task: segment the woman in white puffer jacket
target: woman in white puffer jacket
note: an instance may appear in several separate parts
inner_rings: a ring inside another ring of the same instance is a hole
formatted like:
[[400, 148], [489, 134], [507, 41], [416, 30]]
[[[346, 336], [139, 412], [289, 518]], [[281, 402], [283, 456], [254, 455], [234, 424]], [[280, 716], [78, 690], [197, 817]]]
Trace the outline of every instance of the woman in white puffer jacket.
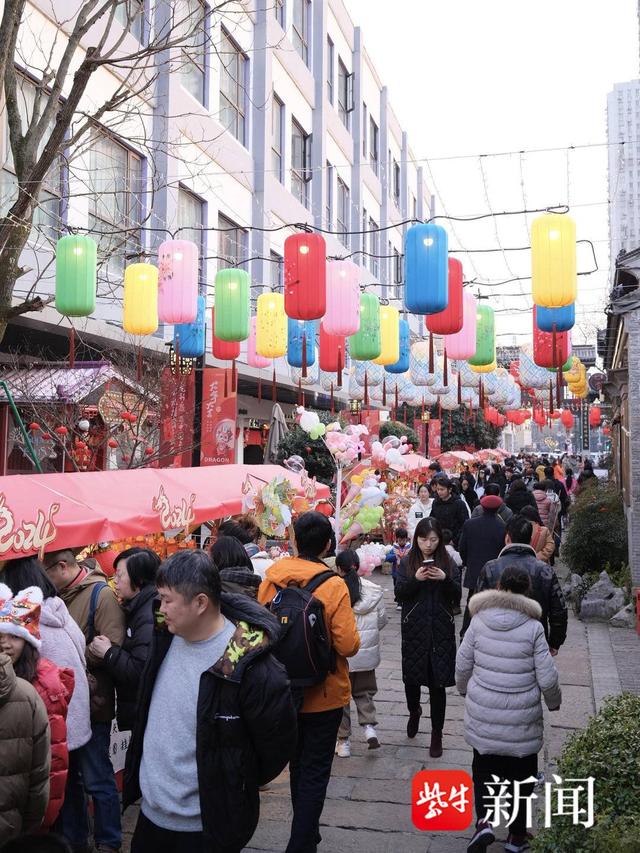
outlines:
[[[532, 793], [537, 772], [537, 755], [543, 744], [543, 724], [542, 695], [550, 710], [558, 710], [561, 700], [559, 679], [540, 620], [541, 606], [528, 596], [531, 586], [529, 573], [517, 567], [507, 567], [500, 578], [500, 588], [475, 594], [469, 604], [472, 620], [457, 654], [456, 665], [456, 682], [459, 692], [466, 697], [464, 719], [465, 739], [473, 748], [473, 777], [477, 821], [475, 834], [467, 849], [468, 853], [481, 853], [496, 839], [487, 812], [494, 775], [509, 783], [508, 791], [515, 794], [513, 784], [530, 778], [534, 781], [520, 785], [521, 803]], [[527, 838], [526, 809], [522, 806], [509, 828], [510, 833], [505, 846], [506, 853], [522, 853], [529, 848]]]
[[[357, 553], [352, 550], [346, 550], [336, 556], [336, 569], [347, 585], [360, 639], [360, 648], [356, 655], [348, 659], [352, 696], [356, 706], [359, 724], [364, 728], [364, 736], [371, 750], [380, 746], [375, 728], [377, 724], [375, 704], [373, 698], [377, 691], [377, 685], [375, 671], [381, 660], [380, 643], [380, 631], [386, 625], [387, 619], [384, 606], [383, 590], [380, 586], [366, 578], [358, 576], [359, 560]], [[339, 757], [349, 757], [351, 727], [350, 704], [343, 709], [343, 716], [338, 735], [336, 750]]]

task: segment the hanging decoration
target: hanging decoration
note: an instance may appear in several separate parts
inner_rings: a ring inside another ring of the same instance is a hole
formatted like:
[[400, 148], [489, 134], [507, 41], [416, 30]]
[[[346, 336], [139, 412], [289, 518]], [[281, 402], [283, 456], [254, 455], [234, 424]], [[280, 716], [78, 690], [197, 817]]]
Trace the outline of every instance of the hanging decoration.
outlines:
[[123, 314], [123, 330], [130, 334], [141, 336], [152, 334], [156, 332], [158, 328], [158, 270], [154, 265], [146, 263], [136, 263], [126, 267], [124, 275]]
[[465, 360], [474, 356], [477, 348], [476, 334], [477, 318], [477, 302], [473, 294], [465, 292], [463, 295], [463, 322], [462, 327], [459, 332], [446, 336], [446, 347], [449, 358]]
[[241, 350], [241, 343], [238, 341], [223, 341], [214, 334], [215, 324], [215, 307], [211, 307], [212, 350], [212, 354], [214, 358], [221, 360], [227, 360], [231, 361], [239, 358]]
[[464, 321], [463, 298], [463, 269], [462, 264], [457, 258], [448, 258], [448, 302], [446, 308], [438, 313], [428, 315], [426, 319], [427, 329], [434, 334], [449, 336], [457, 334], [462, 330]]
[[56, 310], [63, 316], [74, 317], [90, 316], [95, 310], [96, 304], [97, 276], [97, 246], [95, 240], [87, 236], [77, 235], [68, 235], [58, 239], [56, 247], [56, 270], [55, 303]]
[[410, 367], [410, 329], [408, 321], [404, 319], [399, 319], [399, 358], [395, 363], [387, 365], [384, 369], [388, 372], [393, 373], [406, 373]]
[[431, 223], [414, 225], [407, 230], [405, 241], [405, 309], [411, 313], [418, 314], [434, 314], [444, 311], [448, 303], [448, 234], [442, 227]]
[[372, 387], [382, 384], [384, 376], [384, 368], [371, 362], [364, 362], [358, 361], [353, 363], [355, 364], [355, 373], [358, 384], [364, 387], [365, 383], [365, 376], [369, 386]]
[[253, 316], [250, 321], [250, 332], [247, 345], [247, 362], [248, 366], [258, 369], [263, 369], [271, 364], [271, 359], [262, 356], [258, 354], [256, 349], [257, 327], [257, 317]]
[[575, 302], [560, 308], [547, 308], [543, 306], [534, 306], [536, 317], [536, 324], [539, 330], [550, 333], [555, 330], [557, 333], [564, 332], [571, 330], [575, 324]]
[[589, 412], [589, 426], [592, 428], [596, 428], [600, 426], [601, 420], [601, 408], [596, 405], [591, 405]]
[[399, 327], [399, 312], [397, 308], [389, 305], [384, 305], [380, 307], [380, 323], [381, 351], [379, 357], [372, 359], [374, 363], [386, 366], [394, 363], [399, 360], [400, 352]]
[[554, 368], [564, 365], [571, 353], [571, 340], [569, 332], [553, 333], [544, 332], [539, 329], [536, 321], [537, 313], [537, 306], [533, 306], [533, 355], [535, 364], [541, 367]]
[[326, 299], [326, 312], [322, 321], [326, 331], [330, 334], [341, 336], [350, 336], [356, 334], [360, 326], [360, 268], [350, 260], [336, 260], [328, 262], [327, 266]]
[[287, 352], [287, 359], [290, 366], [297, 368], [302, 368], [305, 374], [307, 368], [313, 365], [315, 360], [317, 321], [312, 321], [295, 320], [288, 317], [287, 324], [288, 329]]
[[158, 251], [158, 313], [160, 322], [174, 324], [186, 324], [196, 321], [198, 309], [198, 248], [195, 243], [185, 240], [169, 240], [160, 244]]
[[375, 295], [363, 292], [360, 296], [360, 324], [357, 333], [349, 337], [349, 347], [351, 358], [358, 361], [371, 361], [378, 358], [381, 353], [381, 320], [380, 315], [381, 309], [379, 301]]
[[342, 384], [342, 372], [345, 367], [345, 338], [341, 336], [336, 336], [328, 334], [324, 328], [324, 323], [320, 323], [320, 340], [319, 353], [320, 369], [328, 373], [335, 373], [337, 377], [336, 386], [341, 388]]
[[486, 367], [495, 362], [496, 357], [495, 334], [495, 314], [493, 308], [487, 305], [481, 304], [477, 306], [476, 319], [476, 350], [474, 355], [468, 359], [469, 364], [474, 367]]
[[559, 308], [575, 303], [577, 296], [576, 227], [572, 218], [565, 214], [547, 213], [533, 220], [531, 230], [532, 284], [532, 293], [534, 304], [548, 308]]
[[326, 313], [326, 244], [323, 235], [305, 232], [287, 237], [284, 243], [284, 304], [286, 315], [292, 319], [305, 320], [321, 319]]
[[257, 298], [256, 345], [256, 352], [259, 356], [272, 359], [281, 357], [286, 354], [287, 340], [287, 319], [284, 308], [284, 295], [276, 293], [263, 293]]
[[436, 381], [435, 370], [430, 370], [429, 359], [430, 343], [425, 341], [420, 341], [413, 344], [410, 349], [410, 373], [412, 382], [417, 386], [432, 386]]
[[246, 340], [249, 336], [250, 316], [250, 275], [244, 270], [231, 268], [218, 271], [215, 278], [215, 304], [218, 308], [216, 315], [214, 333], [220, 340], [230, 342], [237, 342]]
[[197, 300], [198, 308], [195, 322], [176, 325], [174, 329], [173, 346], [174, 352], [179, 353], [179, 358], [198, 358], [204, 355], [206, 344], [206, 325], [205, 318], [206, 304], [205, 297], [200, 295]]

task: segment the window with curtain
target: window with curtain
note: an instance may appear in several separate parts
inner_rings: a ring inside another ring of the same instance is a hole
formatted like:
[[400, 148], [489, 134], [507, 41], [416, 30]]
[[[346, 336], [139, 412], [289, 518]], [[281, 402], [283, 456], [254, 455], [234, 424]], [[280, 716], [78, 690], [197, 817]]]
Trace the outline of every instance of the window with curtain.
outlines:
[[284, 123], [283, 120], [284, 108], [283, 104], [274, 93], [272, 101], [272, 169], [277, 180], [283, 182], [283, 143], [284, 139], [283, 128]]
[[309, 67], [310, 24], [311, 12], [310, 8], [311, 6], [310, 0], [294, 0], [293, 13], [293, 19], [292, 40], [295, 49], [305, 64]]
[[200, 198], [180, 185], [178, 192], [178, 239], [190, 240], [198, 246], [199, 258], [199, 282], [201, 291], [207, 286], [204, 272], [206, 263], [206, 234], [204, 230], [204, 203]]
[[345, 127], [350, 128], [351, 99], [350, 95], [351, 89], [351, 76], [340, 58], [338, 61], [338, 88], [337, 97], [338, 113], [341, 120]]
[[291, 167], [291, 190], [293, 195], [304, 205], [308, 207], [309, 201], [310, 164], [310, 156], [311, 138], [294, 119], [292, 123], [292, 144]]
[[246, 260], [247, 231], [227, 217], [219, 213], [218, 220], [218, 270], [230, 267], [239, 266]]
[[244, 145], [246, 144], [246, 123], [245, 116], [247, 69], [247, 58], [226, 32], [222, 30], [220, 49], [221, 70], [220, 89], [220, 120], [223, 126], [232, 133], [235, 138]]
[[344, 246], [348, 248], [349, 244], [348, 231], [350, 199], [349, 187], [338, 177], [337, 182], [337, 189], [336, 228], [339, 237]]
[[183, 17], [188, 23], [189, 36], [184, 42], [181, 48], [182, 59], [181, 66], [182, 86], [201, 103], [205, 104], [207, 33], [207, 8], [200, 0], [183, 0], [184, 13]]

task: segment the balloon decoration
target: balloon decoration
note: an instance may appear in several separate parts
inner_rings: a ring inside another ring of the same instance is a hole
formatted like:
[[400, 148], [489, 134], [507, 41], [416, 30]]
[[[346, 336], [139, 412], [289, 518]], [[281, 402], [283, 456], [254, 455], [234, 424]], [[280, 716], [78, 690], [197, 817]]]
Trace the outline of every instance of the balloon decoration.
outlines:
[[160, 322], [175, 324], [184, 324], [196, 321], [198, 309], [198, 248], [195, 243], [185, 240], [169, 240], [160, 244], [158, 251], [158, 312]]
[[477, 306], [476, 319], [476, 351], [472, 357], [468, 359], [470, 365], [474, 367], [487, 367], [494, 363], [496, 358], [495, 335], [495, 314], [493, 308], [487, 305], [481, 304]]
[[155, 333], [158, 328], [158, 269], [150, 263], [137, 263], [128, 266], [125, 270], [124, 277], [123, 312], [123, 329], [126, 333], [142, 336]]
[[179, 324], [174, 327], [173, 347], [175, 352], [179, 352], [180, 358], [198, 358], [204, 355], [206, 344], [206, 325], [205, 318], [206, 304], [205, 297], [201, 295], [197, 297], [197, 305], [198, 307], [196, 319], [193, 323]]
[[360, 297], [360, 325], [358, 331], [349, 338], [349, 349], [352, 360], [371, 361], [378, 358], [381, 353], [381, 333], [380, 304], [378, 299], [374, 294], [362, 293]]
[[287, 319], [284, 306], [284, 295], [276, 293], [263, 293], [257, 298], [256, 347], [256, 355], [272, 359], [285, 356], [287, 347]]
[[410, 329], [408, 321], [404, 319], [399, 319], [399, 358], [395, 363], [387, 365], [385, 368], [386, 371], [392, 373], [405, 373], [409, 370], [410, 364]]
[[287, 359], [290, 366], [297, 368], [309, 367], [313, 365], [315, 360], [316, 321], [305, 321], [288, 318], [287, 324], [288, 330], [287, 353]]
[[56, 253], [56, 270], [55, 303], [56, 310], [63, 316], [74, 317], [90, 316], [95, 310], [96, 304], [97, 276], [97, 246], [95, 240], [87, 236], [77, 235], [67, 235], [57, 240]]
[[221, 341], [236, 342], [245, 340], [249, 337], [250, 317], [250, 281], [249, 274], [243, 270], [233, 268], [220, 270], [215, 276], [215, 304], [217, 308], [214, 333]]
[[323, 235], [304, 232], [287, 237], [284, 243], [284, 306], [287, 316], [293, 319], [304, 320], [321, 319], [326, 313], [326, 244]]
[[532, 279], [532, 293], [534, 304], [548, 308], [560, 308], [575, 302], [577, 295], [576, 229], [574, 221], [568, 215], [548, 213], [534, 219], [531, 231]]
[[241, 350], [241, 342], [230, 342], [224, 341], [217, 337], [213, 331], [215, 328], [215, 307], [211, 307], [211, 314], [212, 344], [212, 354], [214, 358], [221, 360], [234, 360], [239, 358]]
[[400, 355], [399, 316], [399, 312], [397, 308], [389, 305], [380, 306], [380, 326], [381, 348], [380, 354], [377, 358], [373, 358], [374, 363], [386, 366], [396, 363], [399, 359]]
[[448, 303], [448, 234], [441, 226], [429, 223], [414, 225], [407, 230], [405, 241], [405, 307], [410, 313], [421, 314], [434, 314], [444, 311]]
[[438, 313], [428, 315], [426, 320], [427, 329], [434, 334], [449, 336], [459, 333], [463, 327], [464, 318], [463, 307], [463, 269], [462, 264], [458, 259], [448, 258], [448, 302], [446, 308]]
[[350, 336], [357, 333], [360, 326], [360, 268], [350, 260], [336, 260], [327, 263], [326, 300], [326, 313], [323, 319], [323, 325], [329, 334], [341, 336]]

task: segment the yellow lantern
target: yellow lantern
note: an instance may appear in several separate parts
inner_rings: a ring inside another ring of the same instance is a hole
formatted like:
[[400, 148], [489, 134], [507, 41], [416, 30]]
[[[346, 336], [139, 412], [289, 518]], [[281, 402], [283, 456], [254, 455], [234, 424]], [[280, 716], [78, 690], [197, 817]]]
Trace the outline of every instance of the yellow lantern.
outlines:
[[490, 373], [496, 370], [497, 366], [497, 361], [495, 360], [489, 364], [485, 365], [470, 365], [473, 372], [485, 374]]
[[284, 306], [284, 295], [276, 293], [264, 293], [259, 296], [257, 301], [256, 324], [256, 354], [265, 358], [276, 358], [284, 356], [287, 350], [287, 318]]
[[155, 333], [158, 328], [158, 269], [154, 265], [146, 263], [137, 263], [127, 266], [124, 276], [123, 327], [125, 332], [141, 336]]
[[372, 359], [373, 363], [380, 365], [388, 365], [395, 364], [400, 359], [400, 337], [399, 312], [397, 308], [388, 305], [380, 306], [380, 322], [381, 352], [378, 358]]
[[532, 294], [534, 304], [548, 308], [558, 308], [569, 305], [577, 300], [576, 229], [573, 219], [567, 215], [547, 213], [535, 219], [532, 224], [531, 233], [532, 277]]

